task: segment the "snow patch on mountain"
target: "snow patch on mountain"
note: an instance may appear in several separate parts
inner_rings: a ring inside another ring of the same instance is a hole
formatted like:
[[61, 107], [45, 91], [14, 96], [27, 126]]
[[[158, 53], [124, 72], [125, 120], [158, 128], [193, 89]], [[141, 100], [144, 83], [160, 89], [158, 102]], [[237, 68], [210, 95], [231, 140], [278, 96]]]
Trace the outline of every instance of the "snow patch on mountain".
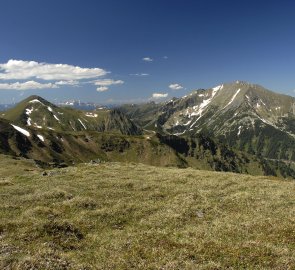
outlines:
[[187, 121], [189, 122], [182, 124], [185, 126], [189, 125], [192, 121], [192, 120]]
[[34, 123], [34, 127], [41, 129], [42, 129], [42, 126], [40, 126], [36, 123]]
[[241, 132], [242, 126], [239, 126], [237, 136], [239, 136]]
[[257, 115], [260, 120], [264, 123], [273, 127], [281, 131], [285, 132], [294, 138], [295, 138], [295, 135], [292, 133], [285, 130], [281, 128], [280, 128], [273, 123], [269, 121], [264, 119], [258, 115]]
[[92, 113], [85, 113], [85, 116], [94, 118], [98, 117], [98, 114]]
[[30, 136], [30, 133], [26, 130], [22, 128], [12, 124], [10, 125], [14, 127], [13, 128], [17, 130], [19, 132], [28, 137]]
[[43, 136], [38, 134], [37, 136], [43, 143], [45, 141]]
[[70, 121], [70, 125], [74, 131], [76, 131], [75, 127], [73, 125], [72, 121]]
[[186, 132], [185, 131], [178, 133], [174, 133], [175, 137], [176, 136], [182, 135]]
[[60, 119], [55, 115], [53, 115], [55, 119], [59, 122], [60, 122]]
[[33, 106], [31, 109], [27, 108], [26, 109], [26, 114], [29, 115], [34, 111], [34, 110]]
[[230, 105], [234, 100], [239, 93], [241, 89], [238, 89], [234, 95], [233, 96], [229, 103], [224, 107], [222, 108], [224, 109]]
[[213, 93], [214, 91], [215, 93], [219, 90], [223, 89], [223, 85], [219, 85], [218, 86], [211, 88], [213, 89]]
[[178, 126], [179, 124], [179, 120], [177, 120], [175, 124], [174, 125], [174, 126]]
[[213, 99], [215, 95], [216, 95], [219, 90], [223, 88], [223, 85], [220, 85], [213, 88], [212, 89], [212, 93], [210, 98], [206, 99], [203, 100], [201, 104], [193, 107], [194, 110], [195, 111], [190, 114], [189, 115], [189, 119], [192, 116], [199, 116], [194, 122], [194, 123], [190, 125], [190, 128], [192, 128], [198, 121], [203, 115], [204, 110], [206, 109]]
[[36, 99], [29, 101], [29, 103], [39, 103], [43, 105], [44, 105], [40, 100]]
[[86, 131], [87, 128], [84, 124], [79, 118], [78, 120], [84, 128]]

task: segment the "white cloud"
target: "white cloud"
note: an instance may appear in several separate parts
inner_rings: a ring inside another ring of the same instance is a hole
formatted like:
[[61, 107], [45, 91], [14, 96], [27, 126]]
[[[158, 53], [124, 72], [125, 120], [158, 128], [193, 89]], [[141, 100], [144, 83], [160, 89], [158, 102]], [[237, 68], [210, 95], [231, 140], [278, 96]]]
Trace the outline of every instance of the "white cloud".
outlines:
[[58, 86], [53, 83], [48, 83], [44, 84], [34, 81], [28, 81], [26, 82], [5, 83], [0, 83], [0, 90], [22, 90], [39, 89], [58, 88]]
[[71, 80], [67, 81], [58, 81], [54, 83], [57, 85], [63, 86], [65, 85], [74, 86], [79, 84], [79, 81], [74, 80]]
[[124, 84], [124, 81], [120, 80], [104, 79], [102, 80], [98, 80], [94, 81], [94, 84], [98, 86], [108, 86], [113, 85]]
[[124, 84], [124, 81], [120, 80], [104, 79], [102, 80], [98, 80], [94, 81], [94, 83], [96, 86], [100, 86], [95, 89], [99, 92], [103, 92], [109, 90], [109, 87], [107, 86], [115, 85]]
[[153, 59], [149, 57], [146, 57], [142, 58], [143, 61], [148, 62], [152, 62], [153, 60]]
[[106, 71], [100, 68], [83, 68], [76, 66], [65, 64], [57, 64], [41, 63], [33, 61], [14, 60], [10, 60], [6, 63], [0, 64], [0, 80], [24, 80], [32, 78], [40, 79], [45, 80], [59, 80], [66, 81], [86, 79], [94, 78], [106, 75], [107, 73]]
[[168, 56], [163, 56], [163, 59], [168, 59]]
[[103, 92], [108, 90], [109, 88], [106, 86], [100, 86], [99, 88], [98, 86], [96, 90], [99, 92]]
[[152, 96], [152, 98], [157, 99], [166, 98], [168, 95], [168, 93], [153, 93]]
[[133, 74], [129, 74], [130, 76], [134, 76], [141, 77], [148, 76], [151, 74], [145, 73], [137, 73]]
[[[60, 88], [66, 86], [78, 87], [83, 84], [91, 84], [97, 87], [96, 90], [100, 92], [107, 91], [111, 85], [117, 85], [125, 83], [121, 80], [105, 79], [100, 79], [98, 78], [105, 75], [109, 72], [99, 68], [83, 68], [66, 64], [51, 64], [33, 61], [14, 60], [10, 60], [6, 63], [0, 63], [0, 89], [15, 90], [41, 89], [52, 88]], [[147, 74], [142, 73], [141, 76], [145, 76]], [[45, 84], [44, 81], [51, 81]]]
[[183, 85], [182, 87], [180, 84], [174, 83], [176, 84], [170, 84], [169, 87], [170, 89], [175, 90], [179, 90], [183, 89]]

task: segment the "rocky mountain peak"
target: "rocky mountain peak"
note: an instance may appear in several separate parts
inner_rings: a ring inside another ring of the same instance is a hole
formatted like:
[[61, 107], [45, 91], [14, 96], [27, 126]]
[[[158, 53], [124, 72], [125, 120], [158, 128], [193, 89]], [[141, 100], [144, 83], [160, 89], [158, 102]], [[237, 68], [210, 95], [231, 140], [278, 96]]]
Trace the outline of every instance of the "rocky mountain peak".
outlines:
[[208, 89], [198, 89], [187, 95], [172, 102], [164, 103], [155, 111], [149, 115], [146, 109], [144, 115], [140, 113], [140, 107], [137, 108], [137, 115], [145, 117], [143, 122], [134, 115], [133, 118], [138, 123], [144, 123], [144, 129], [152, 129], [161, 133], [179, 136], [195, 136], [202, 133], [205, 133], [233, 147], [252, 153], [259, 154], [276, 159], [281, 158], [295, 160], [295, 148], [291, 146], [295, 144], [295, 98], [268, 90], [262, 86], [244, 81], [234, 81], [236, 82], [224, 83]]

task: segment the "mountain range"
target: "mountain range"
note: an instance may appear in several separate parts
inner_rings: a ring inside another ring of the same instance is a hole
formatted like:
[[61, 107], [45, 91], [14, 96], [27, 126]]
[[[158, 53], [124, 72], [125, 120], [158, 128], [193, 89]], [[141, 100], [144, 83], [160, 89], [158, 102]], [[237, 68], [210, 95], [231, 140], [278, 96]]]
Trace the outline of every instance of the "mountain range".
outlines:
[[130, 135], [138, 135], [142, 134], [142, 130], [126, 117], [121, 111], [117, 110], [100, 109], [91, 111], [84, 111], [66, 107], [60, 107], [53, 104], [38, 96], [31, 96], [21, 102], [13, 108], [1, 114], [2, 117], [18, 125], [36, 129], [58, 131], [79, 131], [88, 130], [105, 132], [106, 131], [117, 131], [123, 134]]
[[190, 94], [181, 98], [175, 98], [165, 103], [160, 104], [150, 103], [142, 105], [128, 105], [122, 106], [121, 110], [132, 120], [143, 128], [153, 130], [162, 134], [168, 134], [191, 137], [197, 134], [204, 134], [216, 140], [236, 149], [258, 156], [275, 160], [295, 161], [295, 98], [293, 97], [272, 92], [259, 85], [238, 81], [233, 83], [223, 84], [210, 89], [201, 89], [194, 91]]
[[199, 169], [245, 173], [256, 175], [271, 175], [295, 178], [295, 167], [293, 162], [295, 158], [295, 121], [295, 98], [272, 92], [258, 85], [238, 81], [233, 83], [223, 84], [210, 89], [199, 89], [186, 96], [161, 103], [150, 102], [145, 104], [129, 105], [124, 105], [114, 109], [101, 108], [89, 111], [83, 111], [72, 108], [57, 106], [38, 96], [32, 96], [24, 100], [11, 109], [0, 113], [0, 153], [12, 155], [16, 157], [21, 156], [32, 159], [40, 166], [66, 166], [81, 162], [89, 162], [90, 160], [140, 162], [153, 165], [162, 166], [192, 167]]

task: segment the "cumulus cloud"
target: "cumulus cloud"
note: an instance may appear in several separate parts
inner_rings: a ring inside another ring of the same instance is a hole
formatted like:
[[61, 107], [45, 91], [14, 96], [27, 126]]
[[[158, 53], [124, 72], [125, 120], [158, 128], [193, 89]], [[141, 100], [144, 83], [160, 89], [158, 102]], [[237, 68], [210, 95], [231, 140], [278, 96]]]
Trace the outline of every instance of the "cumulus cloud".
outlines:
[[141, 77], [148, 76], [151, 74], [145, 73], [137, 73], [133, 74], [129, 74], [130, 76], [134, 76]]
[[124, 81], [120, 80], [104, 79], [102, 80], [98, 80], [94, 81], [94, 83], [97, 87], [98, 86], [96, 90], [99, 92], [103, 92], [109, 90], [109, 87], [107, 86], [116, 85], [124, 84]]
[[87, 79], [94, 78], [106, 75], [107, 73], [106, 71], [100, 68], [82, 68], [82, 67], [65, 64], [55, 64], [43, 63], [32, 61], [15, 60], [11, 59], [6, 63], [0, 63], [0, 80], [24, 80], [32, 78], [46, 80], [56, 80], [67, 81]]
[[180, 84], [174, 83], [176, 84], [170, 84], [169, 87], [170, 89], [175, 90], [179, 90], [183, 89], [183, 85], [182, 87]]
[[57, 85], [63, 86], [66, 85], [71, 86], [75, 86], [79, 84], [79, 81], [75, 80], [71, 80], [69, 81], [58, 81], [54, 83]]
[[113, 85], [124, 84], [124, 81], [120, 80], [106, 79], [102, 79], [104, 80], [98, 80], [94, 81], [94, 84], [98, 86], [108, 86]]
[[6, 63], [0, 63], [0, 89], [15, 90], [41, 89], [52, 88], [60, 88], [66, 86], [78, 87], [82, 84], [91, 84], [97, 87], [96, 90], [100, 92], [107, 91], [109, 86], [122, 84], [125, 82], [121, 80], [105, 79], [101, 79], [99, 78], [109, 73], [103, 69], [99, 68], [82, 68], [82, 67], [65, 64], [52, 64], [41, 62], [31, 61], [15, 60], [11, 59]]
[[108, 90], [109, 88], [106, 86], [100, 86], [99, 88], [98, 86], [96, 90], [99, 92], [103, 92]]
[[168, 95], [168, 93], [153, 93], [152, 96], [152, 98], [157, 99], [166, 98]]
[[0, 90], [20, 90], [39, 89], [45, 89], [54, 88], [58, 88], [58, 86], [53, 83], [47, 83], [43, 84], [35, 81], [28, 81], [24, 82], [6, 83], [0, 83]]
[[152, 62], [153, 60], [153, 59], [149, 57], [146, 57], [142, 58], [143, 61], [148, 62]]

